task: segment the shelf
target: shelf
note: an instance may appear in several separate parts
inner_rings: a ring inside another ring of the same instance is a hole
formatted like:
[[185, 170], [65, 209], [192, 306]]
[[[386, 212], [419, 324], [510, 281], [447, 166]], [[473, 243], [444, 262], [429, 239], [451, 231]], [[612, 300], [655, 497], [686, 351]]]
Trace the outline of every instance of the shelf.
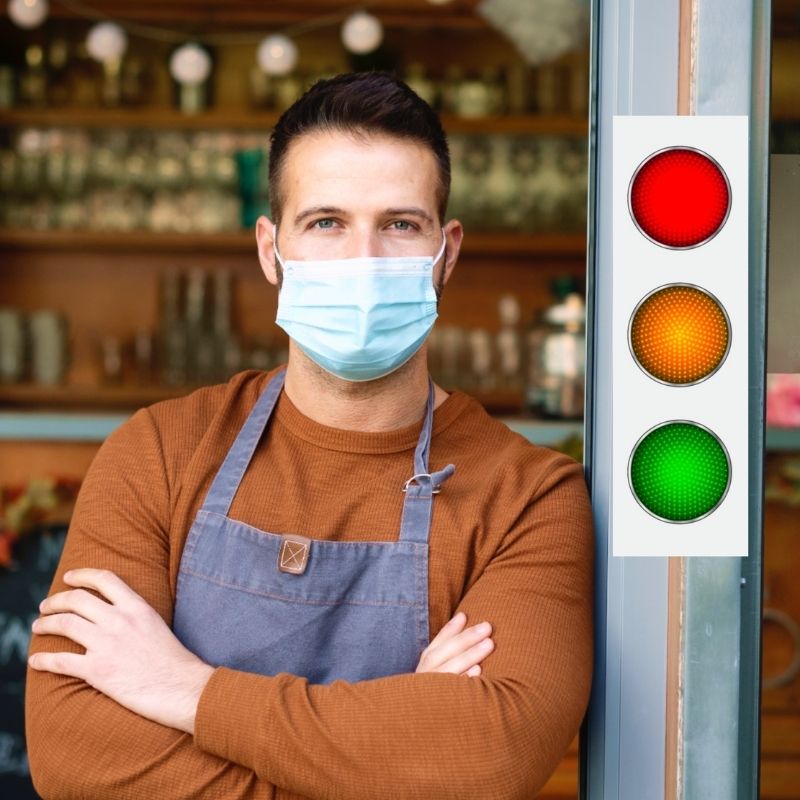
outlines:
[[129, 414], [89, 414], [85, 413], [77, 414], [30, 412], [0, 412], [0, 441], [28, 441], [47, 442], [58, 441], [81, 442], [101, 442], [129, 418]]
[[63, 385], [49, 386], [37, 384], [15, 384], [0, 386], [0, 407], [19, 409], [96, 410], [122, 410], [131, 411], [164, 400], [185, 395], [199, 387], [173, 387], [126, 385]]
[[[0, 127], [23, 127], [136, 128], [219, 129], [230, 130], [269, 131], [277, 121], [279, 113], [238, 108], [219, 108], [186, 115], [173, 107], [111, 108], [14, 109], [0, 111]], [[440, 117], [447, 133], [542, 135], [586, 136], [588, 121], [586, 116], [549, 116], [526, 114], [469, 118], [446, 115]]]
[[[253, 231], [239, 231], [209, 234], [205, 233], [182, 234], [177, 233], [89, 231], [0, 229], [0, 251], [7, 250], [105, 251], [109, 250], [179, 252], [255, 253], [256, 246], [255, 235]], [[586, 249], [585, 234], [577, 233], [526, 234], [522, 233], [466, 233], [461, 255], [501, 255], [522, 257], [544, 255], [583, 257]]]
[[[1, 411], [0, 416], [0, 441], [40, 441], [102, 442], [107, 436], [128, 419], [129, 413], [24, 412], [20, 411]], [[582, 436], [582, 422], [552, 422], [519, 417], [497, 417], [506, 425], [538, 445], [547, 446], [556, 445], [571, 436]]]
[[765, 449], [774, 452], [800, 452], [800, 427], [792, 428], [786, 428], [771, 426], [766, 429], [765, 440]]

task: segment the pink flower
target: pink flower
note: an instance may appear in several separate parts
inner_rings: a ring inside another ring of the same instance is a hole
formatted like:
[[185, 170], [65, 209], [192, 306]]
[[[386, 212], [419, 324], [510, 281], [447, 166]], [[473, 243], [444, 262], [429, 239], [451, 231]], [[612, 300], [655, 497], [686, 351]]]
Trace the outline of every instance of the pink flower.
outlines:
[[800, 427], [800, 375], [792, 374], [770, 374], [767, 378], [766, 411], [766, 424], [781, 427]]

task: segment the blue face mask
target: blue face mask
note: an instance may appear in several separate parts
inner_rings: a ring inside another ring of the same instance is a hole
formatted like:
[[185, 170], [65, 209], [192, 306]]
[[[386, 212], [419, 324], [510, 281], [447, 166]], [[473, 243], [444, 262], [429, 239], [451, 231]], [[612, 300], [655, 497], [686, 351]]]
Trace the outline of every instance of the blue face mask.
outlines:
[[444, 252], [446, 241], [445, 235], [437, 256], [375, 257], [306, 261], [283, 261], [276, 247], [277, 227], [273, 237], [273, 248], [277, 259], [283, 268], [283, 282], [279, 297], [276, 322], [314, 362], [337, 377], [350, 381], [368, 381], [387, 375], [400, 367], [419, 350], [437, 317], [433, 269]]

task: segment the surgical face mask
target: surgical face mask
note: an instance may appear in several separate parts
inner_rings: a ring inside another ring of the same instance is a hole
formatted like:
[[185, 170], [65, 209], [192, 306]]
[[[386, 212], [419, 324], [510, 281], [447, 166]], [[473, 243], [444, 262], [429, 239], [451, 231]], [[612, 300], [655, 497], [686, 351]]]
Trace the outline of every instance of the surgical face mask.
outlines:
[[283, 268], [283, 280], [279, 298], [276, 322], [316, 364], [339, 378], [350, 381], [369, 381], [391, 373], [408, 361], [421, 347], [437, 317], [437, 299], [433, 282], [433, 269], [443, 254], [446, 242], [444, 234], [441, 247], [435, 256], [371, 257], [326, 260], [284, 261], [277, 251], [277, 226], [272, 240], [276, 258]]

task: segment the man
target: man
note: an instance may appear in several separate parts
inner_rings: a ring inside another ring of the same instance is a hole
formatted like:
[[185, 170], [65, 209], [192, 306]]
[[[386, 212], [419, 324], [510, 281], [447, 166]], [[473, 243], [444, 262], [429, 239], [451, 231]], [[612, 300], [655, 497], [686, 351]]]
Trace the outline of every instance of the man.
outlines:
[[87, 475], [53, 587], [34, 629], [27, 693], [27, 727], [32, 778], [44, 798], [391, 798], [531, 798], [546, 781], [576, 733], [588, 700], [592, 660], [592, 533], [588, 501], [579, 464], [516, 436], [461, 391], [446, 392], [428, 379], [425, 339], [462, 244], [462, 227], [454, 220], [444, 223], [450, 175], [446, 141], [437, 117], [407, 86], [386, 75], [356, 74], [319, 83], [284, 114], [273, 132], [270, 182], [273, 222], [262, 216], [256, 230], [261, 269], [279, 289], [278, 322], [291, 336], [288, 364], [266, 374], [253, 372], [139, 412], [107, 440]]

